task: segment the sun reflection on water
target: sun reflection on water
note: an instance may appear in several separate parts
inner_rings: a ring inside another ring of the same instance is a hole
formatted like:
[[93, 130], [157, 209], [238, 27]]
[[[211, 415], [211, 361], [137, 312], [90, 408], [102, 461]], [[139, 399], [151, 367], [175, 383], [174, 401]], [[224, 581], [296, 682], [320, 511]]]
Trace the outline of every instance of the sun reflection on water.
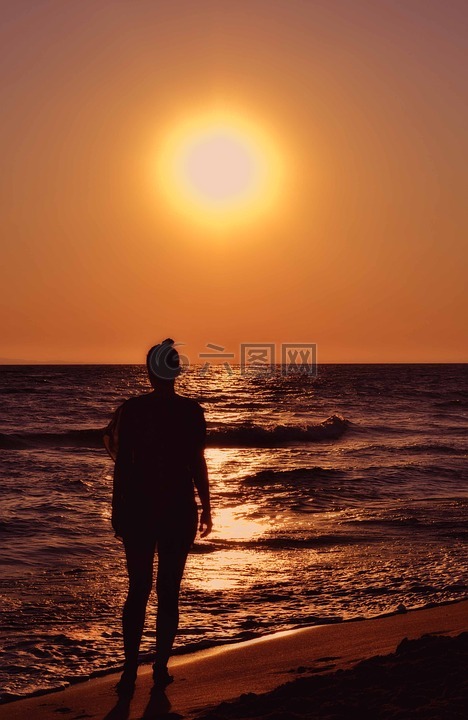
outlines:
[[212, 556], [203, 558], [204, 572], [198, 573], [195, 581], [198, 588], [205, 592], [210, 591], [229, 590], [235, 588], [241, 588], [250, 585], [252, 581], [253, 553], [247, 552], [243, 549], [230, 549], [216, 553], [216, 559]]
[[215, 520], [215, 530], [212, 537], [220, 536], [218, 537], [228, 540], [248, 540], [256, 538], [266, 530], [265, 525], [258, 521], [245, 516], [256, 509], [254, 505], [242, 505], [242, 510], [230, 508], [221, 508], [216, 511]]

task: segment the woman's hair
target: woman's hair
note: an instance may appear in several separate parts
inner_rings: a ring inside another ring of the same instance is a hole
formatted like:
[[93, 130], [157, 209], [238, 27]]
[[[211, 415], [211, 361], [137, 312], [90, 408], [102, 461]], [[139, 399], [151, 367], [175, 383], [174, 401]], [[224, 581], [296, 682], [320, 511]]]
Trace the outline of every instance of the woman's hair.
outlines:
[[160, 343], [149, 349], [147, 356], [147, 368], [150, 379], [169, 380], [174, 380], [180, 374], [181, 370], [179, 355], [174, 346], [174, 340], [167, 338]]

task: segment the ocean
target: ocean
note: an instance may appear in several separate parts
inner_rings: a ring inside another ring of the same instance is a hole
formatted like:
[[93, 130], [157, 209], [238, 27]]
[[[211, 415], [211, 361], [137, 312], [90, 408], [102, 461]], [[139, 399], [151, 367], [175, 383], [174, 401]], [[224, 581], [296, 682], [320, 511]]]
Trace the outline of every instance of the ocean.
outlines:
[[[211, 484], [215, 528], [209, 539], [197, 539], [187, 564], [181, 595], [181, 620], [175, 651], [182, 652], [301, 626], [363, 618], [467, 598], [468, 480], [467, 461], [468, 365], [320, 365], [317, 377], [300, 373], [285, 374], [280, 366], [272, 373], [244, 372], [238, 367], [213, 366], [205, 374], [195, 365], [179, 378], [178, 391], [202, 402], [208, 425], [207, 459]], [[3, 700], [55, 688], [122, 666], [121, 612], [126, 592], [126, 574], [122, 545], [113, 535], [110, 520], [113, 463], [102, 445], [102, 430], [122, 400], [150, 390], [143, 366], [0, 366], [1, 544], [1, 617], [0, 682]], [[155, 637], [155, 596], [151, 596], [141, 651], [142, 661], [151, 659]]]

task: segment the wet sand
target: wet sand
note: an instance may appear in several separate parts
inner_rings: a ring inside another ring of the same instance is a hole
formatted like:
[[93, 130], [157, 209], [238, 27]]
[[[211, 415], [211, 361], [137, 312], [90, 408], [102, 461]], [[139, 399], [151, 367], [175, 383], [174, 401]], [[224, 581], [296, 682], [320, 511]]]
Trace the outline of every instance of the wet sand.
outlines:
[[[118, 703], [113, 689], [119, 675], [112, 674], [80, 683], [61, 691], [16, 701], [0, 706], [0, 720], [50, 720], [65, 717], [71, 719], [121, 720], [156, 717], [170, 713], [172, 718], [199, 714], [213, 718], [286, 717], [352, 718], [356, 717], [427, 718], [457, 718], [457, 702], [465, 703], [467, 687], [457, 674], [457, 668], [466, 667], [467, 638], [442, 642], [427, 637], [417, 644], [402, 642], [405, 638], [414, 640], [428, 634], [454, 636], [468, 630], [468, 601], [369, 620], [319, 626], [270, 635], [243, 643], [210, 649], [172, 659], [170, 669], [176, 679], [165, 693], [152, 693], [151, 667], [140, 667], [135, 694], [130, 704]], [[260, 697], [239, 697], [250, 693], [267, 694]], [[394, 653], [400, 644], [398, 654], [390, 658], [376, 657]]]

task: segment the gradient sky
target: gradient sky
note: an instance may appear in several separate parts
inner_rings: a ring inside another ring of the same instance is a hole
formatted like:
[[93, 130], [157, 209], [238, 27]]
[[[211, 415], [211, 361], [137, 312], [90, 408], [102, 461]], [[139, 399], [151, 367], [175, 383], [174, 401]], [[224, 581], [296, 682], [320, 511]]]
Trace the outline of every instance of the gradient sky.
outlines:
[[[467, 231], [468, 4], [457, 0], [59, 0], [4, 0], [1, 4], [1, 193], [2, 205], [1, 360], [41, 362], [143, 362], [147, 347], [169, 335], [187, 344], [186, 352], [193, 363], [209, 342], [238, 354], [240, 342], [317, 342], [319, 362], [416, 362], [467, 361], [466, 301]], [[258, 220], [214, 232], [174, 211], [151, 177], [158, 142], [173, 123], [224, 104], [252, 119], [275, 139], [286, 165], [276, 209]]]

